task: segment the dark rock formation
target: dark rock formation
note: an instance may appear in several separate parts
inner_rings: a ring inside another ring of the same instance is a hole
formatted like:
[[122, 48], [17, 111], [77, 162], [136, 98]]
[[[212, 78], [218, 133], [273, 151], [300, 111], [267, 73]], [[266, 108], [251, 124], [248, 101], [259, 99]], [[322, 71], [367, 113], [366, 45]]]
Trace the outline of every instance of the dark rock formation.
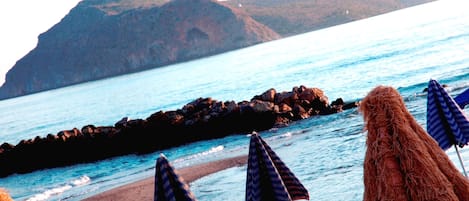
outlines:
[[345, 103], [339, 98], [329, 106], [328, 99], [320, 88], [295, 87], [289, 92], [278, 92], [274, 89], [270, 89], [260, 95], [255, 96], [249, 101], [234, 102], [230, 101], [221, 102], [210, 98], [199, 98], [174, 111], [159, 111], [144, 119], [129, 120], [126, 116], [111, 126], [102, 126], [86, 125], [80, 130], [76, 128], [69, 130], [60, 131], [57, 135], [48, 134], [45, 138], [38, 136], [34, 139], [22, 140], [16, 146], [6, 143], [0, 144], [0, 177], [4, 177], [14, 173], [25, 173], [40, 169], [64, 166], [79, 163], [90, 162], [120, 155], [149, 153], [155, 151], [197, 141], [219, 138], [235, 134], [242, 134], [269, 129], [275, 127], [287, 126], [290, 122], [308, 118], [315, 115], [326, 115], [341, 112], [345, 105], [357, 106], [356, 102], [352, 104]]
[[40, 35], [37, 47], [17, 62], [13, 68], [6, 74], [6, 81], [0, 89], [0, 99], [18, 96], [103, 78], [140, 71], [174, 63], [207, 56], [280, 38], [280, 36], [269, 28], [255, 21], [243, 12], [219, 4], [214, 1], [206, 0], [174, 0], [159, 7], [154, 5], [142, 8], [125, 8], [128, 10], [114, 10], [108, 5], [109, 1], [98, 1], [84, 0], [57, 24], [46, 32]]

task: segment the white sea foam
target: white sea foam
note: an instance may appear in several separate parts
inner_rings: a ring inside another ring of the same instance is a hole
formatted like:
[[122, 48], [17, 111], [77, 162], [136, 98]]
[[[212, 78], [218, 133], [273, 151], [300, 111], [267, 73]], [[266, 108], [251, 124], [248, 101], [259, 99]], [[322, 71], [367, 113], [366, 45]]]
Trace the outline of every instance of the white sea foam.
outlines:
[[46, 200], [52, 196], [55, 195], [60, 194], [67, 190], [71, 189], [73, 187], [70, 185], [66, 185], [58, 187], [50, 189], [49, 189], [41, 193], [39, 193], [28, 199], [26, 200], [29, 201], [39, 201]]
[[193, 159], [200, 158], [208, 155], [211, 154], [224, 150], [224, 146], [222, 145], [218, 145], [220, 146], [213, 147], [206, 151], [191, 155], [183, 158], [177, 159], [174, 161], [175, 163], [179, 162], [186, 161]]
[[53, 196], [58, 195], [66, 191], [78, 186], [84, 185], [90, 182], [91, 180], [88, 176], [84, 175], [78, 179], [72, 180], [70, 183], [66, 184], [60, 186], [45, 190], [44, 192], [36, 194], [32, 197], [27, 199], [26, 201], [41, 201], [46, 200]]
[[290, 132], [286, 132], [288, 133], [285, 133], [281, 135], [279, 135], [283, 138], [287, 137], [291, 137], [292, 135], [292, 133]]
[[90, 178], [87, 176], [85, 175], [83, 176], [78, 179], [72, 181], [71, 183], [76, 186], [78, 186], [86, 184], [90, 182]]

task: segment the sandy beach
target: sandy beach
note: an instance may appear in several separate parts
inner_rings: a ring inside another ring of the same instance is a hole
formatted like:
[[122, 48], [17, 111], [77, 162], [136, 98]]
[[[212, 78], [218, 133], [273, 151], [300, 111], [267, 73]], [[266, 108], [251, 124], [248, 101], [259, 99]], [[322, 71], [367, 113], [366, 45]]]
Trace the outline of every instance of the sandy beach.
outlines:
[[[153, 201], [154, 185], [154, 178], [152, 177], [146, 179], [118, 187], [90, 197], [82, 200], [87, 201], [115, 201], [119, 200], [132, 201]], [[245, 165], [247, 162], [247, 155], [245, 155], [236, 157], [209, 162], [196, 165], [179, 169], [176, 170], [180, 176], [182, 176], [186, 182], [190, 185], [190, 183], [200, 178], [219, 171], [232, 167]]]

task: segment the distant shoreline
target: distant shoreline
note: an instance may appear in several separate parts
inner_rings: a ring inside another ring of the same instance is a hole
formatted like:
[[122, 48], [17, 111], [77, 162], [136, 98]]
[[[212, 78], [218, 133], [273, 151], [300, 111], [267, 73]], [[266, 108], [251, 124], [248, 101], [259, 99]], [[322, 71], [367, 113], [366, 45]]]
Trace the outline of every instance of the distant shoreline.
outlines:
[[[139, 181], [128, 184], [100, 193], [91, 196], [82, 200], [85, 201], [113, 201], [117, 200], [136, 201], [153, 201], [154, 185], [154, 178], [150, 177]], [[194, 181], [208, 175], [233, 167], [242, 166], [246, 164], [249, 156], [245, 155], [199, 164], [179, 169], [176, 169], [177, 173], [189, 184]], [[194, 196], [197, 198], [197, 195]]]

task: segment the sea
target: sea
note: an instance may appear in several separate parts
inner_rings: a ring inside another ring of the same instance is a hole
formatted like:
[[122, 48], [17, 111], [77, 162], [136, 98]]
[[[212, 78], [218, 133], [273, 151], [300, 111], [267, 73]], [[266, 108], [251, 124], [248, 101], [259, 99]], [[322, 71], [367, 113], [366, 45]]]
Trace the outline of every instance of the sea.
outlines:
[[[469, 87], [469, 3], [465, 0], [440, 0], [433, 2], [353, 22], [248, 47], [213, 56], [136, 73], [76, 85], [0, 101], [0, 143], [6, 142], [15, 145], [22, 139], [28, 139], [74, 128], [81, 129], [84, 125], [111, 126], [124, 117], [132, 119], [145, 119], [155, 112], [175, 110], [200, 97], [210, 97], [219, 101], [233, 101], [242, 102], [273, 88], [279, 92], [288, 91], [297, 86], [316, 87], [322, 89], [331, 101], [342, 97], [346, 102], [359, 100], [377, 85], [394, 86], [404, 98], [407, 108], [422, 127], [426, 129], [426, 95], [423, 91], [431, 78], [446, 86], [448, 92], [453, 98]], [[258, 132], [308, 190], [312, 201], [363, 201], [363, 164], [366, 148], [363, 115], [355, 108], [337, 114], [317, 116], [294, 122], [285, 127]], [[163, 152], [175, 168], [179, 168], [224, 158], [248, 154], [249, 133], [237, 133], [228, 137], [192, 143], [143, 155], [130, 155], [111, 158], [95, 162], [42, 170], [0, 178], [0, 187], [5, 188], [16, 201], [60, 200], [80, 200], [116, 187], [154, 176], [156, 158]], [[247, 165], [227, 169], [202, 178], [190, 183], [191, 190], [199, 201], [227, 200], [232, 201], [244, 200]], [[454, 148], [445, 151], [462, 173], [462, 168]], [[469, 148], [459, 148], [463, 164], [469, 167]], [[469, 107], [462, 110], [469, 116]]]

